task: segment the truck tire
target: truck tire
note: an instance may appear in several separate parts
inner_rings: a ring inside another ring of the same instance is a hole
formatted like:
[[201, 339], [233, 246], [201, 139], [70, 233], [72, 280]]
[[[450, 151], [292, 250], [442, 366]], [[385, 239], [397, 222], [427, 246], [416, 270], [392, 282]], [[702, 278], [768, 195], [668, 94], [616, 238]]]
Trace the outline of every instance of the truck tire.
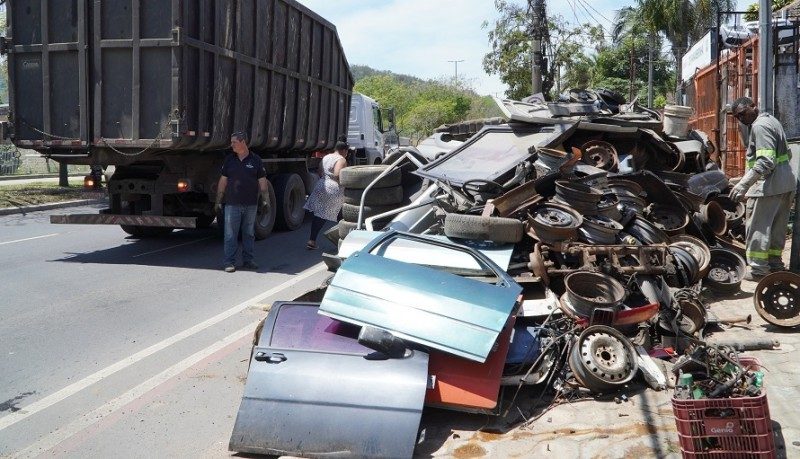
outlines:
[[121, 229], [128, 234], [136, 238], [146, 238], [164, 236], [172, 232], [174, 228], [168, 227], [152, 227], [129, 225], [120, 225]]
[[270, 203], [269, 209], [263, 209], [259, 208], [259, 212], [257, 213], [255, 227], [255, 240], [262, 240], [267, 238], [272, 231], [274, 227], [276, 219], [276, 201], [275, 192], [271, 182], [268, 181], [268, 192]]
[[274, 176], [273, 180], [276, 202], [276, 224], [279, 229], [295, 230], [302, 226], [305, 215], [304, 205], [306, 196], [304, 183], [302, 179], [297, 173], [285, 173]]
[[500, 243], [515, 243], [521, 241], [523, 234], [523, 223], [517, 219], [496, 217], [484, 217], [476, 215], [450, 213], [445, 216], [444, 231], [445, 235], [449, 237], [480, 240], [487, 240]]
[[[399, 204], [403, 199], [403, 190], [402, 186], [395, 186], [384, 188], [372, 188], [366, 195], [365, 204], [372, 206], [383, 206]], [[360, 205], [363, 189], [344, 188], [344, 203], [352, 205]]]
[[[364, 165], [360, 166], [353, 166], [342, 168], [340, 175], [340, 185], [346, 188], [361, 189], [365, 188], [376, 178], [388, 168], [388, 166], [378, 165]], [[396, 169], [380, 180], [373, 188], [383, 188], [397, 186], [401, 184], [401, 171]]]
[[[357, 222], [359, 207], [358, 205], [353, 205], [344, 203], [342, 207], [342, 219], [349, 222]], [[374, 206], [370, 206], [364, 205], [364, 219], [389, 211], [397, 207], [396, 205]]]

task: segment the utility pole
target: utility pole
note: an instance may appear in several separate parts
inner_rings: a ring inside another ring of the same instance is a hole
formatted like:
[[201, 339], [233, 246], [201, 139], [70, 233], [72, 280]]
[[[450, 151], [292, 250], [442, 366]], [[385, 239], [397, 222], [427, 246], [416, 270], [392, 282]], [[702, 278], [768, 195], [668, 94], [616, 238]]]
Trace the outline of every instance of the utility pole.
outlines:
[[759, 42], [758, 107], [760, 111], [764, 112], [773, 113], [774, 109], [773, 104], [773, 83], [774, 79], [773, 68], [773, 37], [771, 24], [772, 12], [772, 2], [769, 0], [759, 0]]
[[455, 65], [455, 83], [458, 83], [458, 63], [463, 62], [464, 62], [463, 58], [462, 60], [448, 60], [448, 62], [456, 64]]
[[629, 77], [629, 97], [628, 99], [629, 103], [632, 103], [634, 98], [634, 81], [636, 73], [635, 72], [635, 41], [631, 38], [630, 64]]
[[653, 79], [654, 75], [653, 56], [653, 51], [655, 38], [654, 34], [650, 33], [648, 43], [648, 83], [647, 100], [647, 104], [648, 108], [653, 108], [654, 99], [653, 90]]
[[528, 0], [529, 13], [531, 17], [531, 68], [532, 94], [541, 93], [543, 84], [542, 78], [544, 62], [544, 58], [542, 48], [543, 42], [547, 37], [547, 24], [545, 0]]

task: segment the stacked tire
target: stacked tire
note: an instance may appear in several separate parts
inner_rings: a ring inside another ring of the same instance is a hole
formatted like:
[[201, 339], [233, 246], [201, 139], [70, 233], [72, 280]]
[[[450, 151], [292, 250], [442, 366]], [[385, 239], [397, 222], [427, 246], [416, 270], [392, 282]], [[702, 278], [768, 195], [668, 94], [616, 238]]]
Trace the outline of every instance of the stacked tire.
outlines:
[[[341, 171], [340, 182], [344, 189], [344, 202], [342, 208], [342, 220], [338, 223], [339, 237], [342, 239], [357, 226], [359, 209], [365, 188], [389, 167], [384, 165], [348, 166]], [[383, 213], [401, 206], [403, 199], [402, 177], [400, 169], [395, 169], [385, 176], [370, 189], [365, 198], [363, 210], [362, 223], [367, 218]], [[374, 229], [379, 229], [382, 225], [377, 224]]]

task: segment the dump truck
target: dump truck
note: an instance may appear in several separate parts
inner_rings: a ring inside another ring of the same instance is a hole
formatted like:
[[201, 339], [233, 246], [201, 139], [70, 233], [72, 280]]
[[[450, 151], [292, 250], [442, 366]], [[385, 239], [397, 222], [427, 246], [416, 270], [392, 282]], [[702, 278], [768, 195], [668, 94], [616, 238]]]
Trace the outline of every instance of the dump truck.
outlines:
[[8, 29], [0, 47], [8, 56], [10, 110], [7, 131], [16, 147], [32, 149], [60, 163], [116, 167], [108, 182], [109, 206], [98, 214], [53, 215], [51, 223], [120, 225], [129, 235], [142, 236], [165, 234], [175, 228], [204, 228], [215, 220], [214, 205], [220, 168], [233, 132], [247, 131], [250, 149], [262, 158], [270, 183], [270, 206], [258, 212], [256, 238], [265, 238], [275, 226], [292, 230], [303, 224], [305, 196], [314, 184], [314, 175], [308, 173], [311, 153], [332, 148], [340, 135], [346, 135], [353, 79], [334, 25], [294, 0], [238, 1], [158, 1], [130, 0], [113, 2], [16, 0], [7, 2]]

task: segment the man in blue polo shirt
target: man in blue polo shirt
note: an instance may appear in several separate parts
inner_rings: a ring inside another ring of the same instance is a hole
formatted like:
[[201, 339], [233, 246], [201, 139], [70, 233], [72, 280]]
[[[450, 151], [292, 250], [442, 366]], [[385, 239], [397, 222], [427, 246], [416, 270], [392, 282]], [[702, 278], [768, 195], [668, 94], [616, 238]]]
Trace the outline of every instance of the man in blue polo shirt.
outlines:
[[231, 146], [233, 153], [225, 158], [221, 170], [221, 176], [218, 183], [215, 209], [218, 215], [222, 215], [222, 204], [225, 203], [224, 222], [224, 270], [230, 273], [235, 272], [235, 260], [238, 247], [238, 235], [241, 230], [242, 237], [242, 268], [254, 270], [259, 269], [254, 259], [255, 225], [258, 207], [268, 205], [268, 185], [262, 161], [259, 156], [250, 152], [247, 145], [247, 135], [240, 131], [231, 135]]

